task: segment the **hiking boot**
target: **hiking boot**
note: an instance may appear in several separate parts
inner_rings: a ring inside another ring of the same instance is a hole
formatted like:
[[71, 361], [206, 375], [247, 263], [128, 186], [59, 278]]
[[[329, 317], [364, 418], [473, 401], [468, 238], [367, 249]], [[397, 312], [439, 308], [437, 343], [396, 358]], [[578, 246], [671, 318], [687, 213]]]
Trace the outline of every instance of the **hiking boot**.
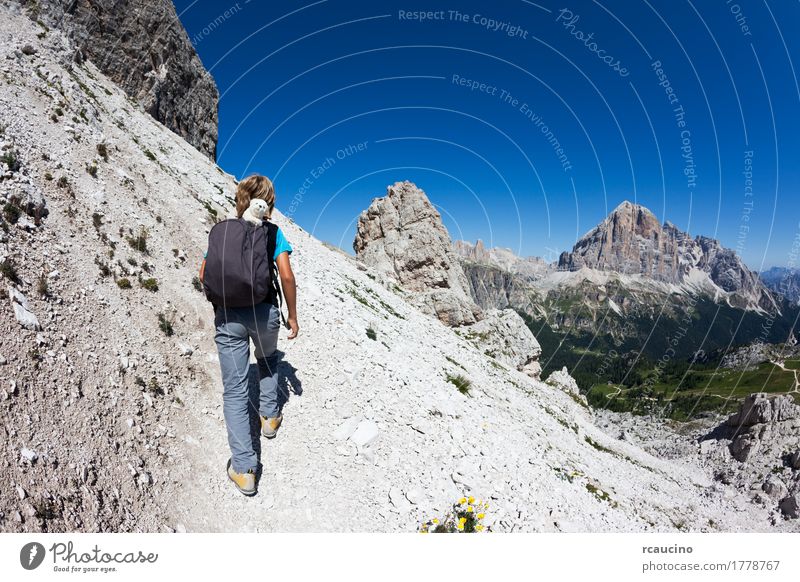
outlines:
[[233, 470], [230, 458], [227, 465], [227, 473], [230, 480], [233, 481], [239, 491], [243, 494], [247, 496], [255, 495], [256, 491], [256, 477], [255, 472], [251, 469], [244, 473], [238, 473]]
[[275, 437], [280, 426], [282, 421], [282, 415], [272, 418], [260, 417], [261, 421], [261, 432], [264, 437], [271, 439]]

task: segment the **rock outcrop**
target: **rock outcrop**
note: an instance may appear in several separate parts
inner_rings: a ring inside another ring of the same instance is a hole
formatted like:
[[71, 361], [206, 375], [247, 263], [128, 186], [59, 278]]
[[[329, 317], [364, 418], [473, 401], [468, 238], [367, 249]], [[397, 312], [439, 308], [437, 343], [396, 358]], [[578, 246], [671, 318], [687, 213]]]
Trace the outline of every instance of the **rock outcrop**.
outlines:
[[701, 439], [701, 451], [711, 466], [715, 467], [715, 475], [718, 480], [748, 492], [755, 503], [774, 508], [790, 519], [799, 517], [796, 502], [800, 497], [800, 434], [800, 407], [791, 395], [771, 395], [764, 393], [754, 393], [745, 398], [738, 411], [712, 432]]
[[519, 315], [512, 310], [493, 310], [486, 311], [482, 320], [469, 327], [467, 337], [475, 340], [479, 347], [487, 355], [534, 378], [538, 378], [541, 371], [539, 360], [541, 353], [541, 347], [536, 339]]
[[414, 293], [415, 300], [423, 310], [433, 314], [450, 327], [475, 323], [480, 317], [480, 310], [470, 297], [467, 280], [452, 249], [449, 235], [441, 220], [440, 214], [433, 206], [423, 191], [410, 182], [406, 181], [387, 186], [387, 196], [374, 199], [369, 207], [360, 215], [353, 247], [359, 260], [384, 276], [394, 280], [402, 287]]
[[723, 293], [733, 307], [748, 309], [776, 310], [775, 301], [758, 276], [745, 265], [733, 250], [723, 247], [717, 240], [702, 236], [693, 238], [669, 222], [661, 225], [655, 215], [643, 206], [624, 201], [607, 218], [578, 241], [570, 252], [563, 252], [559, 258], [558, 269], [575, 271], [585, 267], [596, 270], [644, 276], [654, 280], [669, 283], [702, 286], [705, 278]]
[[728, 418], [727, 425], [736, 429], [749, 428], [755, 425], [769, 423], [777, 423], [793, 419], [800, 418], [800, 406], [796, 405], [793, 397], [789, 395], [770, 396], [765, 393], [755, 393], [746, 397], [738, 412]]
[[74, 57], [79, 61], [85, 56], [156, 119], [214, 160], [216, 151], [219, 94], [213, 79], [203, 66], [180, 21], [171, 0], [78, 0], [67, 2], [60, 0], [40, 0], [33, 2], [18, 0], [28, 11], [31, 18], [68, 33], [78, 51]]
[[387, 196], [374, 199], [369, 207], [360, 216], [353, 246], [359, 261], [370, 268], [381, 277], [397, 284], [410, 293], [410, 298], [422, 311], [435, 316], [449, 327], [465, 327], [463, 333], [475, 343], [477, 347], [498, 360], [537, 379], [541, 370], [538, 360], [542, 351], [536, 339], [519, 314], [511, 310], [484, 312], [470, 295], [470, 286], [439, 214], [423, 191], [409, 181], [387, 186]]

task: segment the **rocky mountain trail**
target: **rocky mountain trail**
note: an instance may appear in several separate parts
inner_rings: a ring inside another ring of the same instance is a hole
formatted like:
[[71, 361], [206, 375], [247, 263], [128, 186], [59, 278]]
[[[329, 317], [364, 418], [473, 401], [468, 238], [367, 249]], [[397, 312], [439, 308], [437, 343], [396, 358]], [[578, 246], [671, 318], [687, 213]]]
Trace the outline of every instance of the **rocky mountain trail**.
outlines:
[[[292, 263], [298, 279], [301, 337], [289, 343], [282, 331], [278, 373], [285, 402], [283, 427], [274, 441], [258, 440], [263, 468], [258, 495], [249, 500], [233, 489], [224, 471], [229, 454], [222, 412], [221, 381], [213, 335], [213, 313], [195, 281], [210, 226], [229, 212], [236, 181], [155, 119], [88, 60], [75, 63], [73, 42], [58, 30], [47, 31], [6, 5], [0, 7], [0, 122], [3, 142], [13, 144], [14, 157], [4, 157], [0, 183], [2, 290], [0, 301], [0, 418], [0, 530], [9, 532], [118, 531], [413, 531], [466, 493], [490, 501], [486, 523], [495, 531], [796, 531], [798, 520], [768, 521], [774, 513], [739, 490], [714, 482], [699, 464], [659, 458], [601, 428], [595, 414], [578, 401], [566, 372], [545, 384], [486, 354], [481, 344], [418, 309], [404, 289], [380, 280], [374, 271], [315, 239], [277, 211], [275, 218], [294, 248]], [[18, 183], [40, 193], [48, 213], [20, 202]], [[15, 315], [14, 304], [23, 306], [38, 319], [40, 330], [25, 328]]]

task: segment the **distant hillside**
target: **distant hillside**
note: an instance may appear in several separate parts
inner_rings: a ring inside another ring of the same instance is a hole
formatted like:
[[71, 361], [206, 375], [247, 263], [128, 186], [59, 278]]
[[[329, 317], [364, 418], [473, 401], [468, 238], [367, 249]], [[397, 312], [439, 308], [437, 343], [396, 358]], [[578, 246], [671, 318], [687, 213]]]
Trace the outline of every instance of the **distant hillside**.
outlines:
[[800, 270], [781, 267], [773, 267], [770, 269], [759, 274], [765, 285], [776, 294], [781, 296], [791, 303], [800, 304]]

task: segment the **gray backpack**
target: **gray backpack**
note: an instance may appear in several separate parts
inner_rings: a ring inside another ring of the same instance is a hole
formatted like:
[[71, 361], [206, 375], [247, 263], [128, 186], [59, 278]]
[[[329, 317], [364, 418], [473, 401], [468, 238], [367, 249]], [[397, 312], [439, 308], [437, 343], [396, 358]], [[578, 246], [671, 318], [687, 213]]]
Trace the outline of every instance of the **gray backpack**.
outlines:
[[278, 226], [266, 221], [259, 225], [255, 225], [243, 219], [232, 218], [220, 222], [213, 226], [209, 233], [207, 254], [203, 280], [203, 285], [206, 297], [214, 306], [229, 307], [244, 307], [266, 302], [278, 306], [280, 295], [276, 268], [273, 258], [275, 252]]

